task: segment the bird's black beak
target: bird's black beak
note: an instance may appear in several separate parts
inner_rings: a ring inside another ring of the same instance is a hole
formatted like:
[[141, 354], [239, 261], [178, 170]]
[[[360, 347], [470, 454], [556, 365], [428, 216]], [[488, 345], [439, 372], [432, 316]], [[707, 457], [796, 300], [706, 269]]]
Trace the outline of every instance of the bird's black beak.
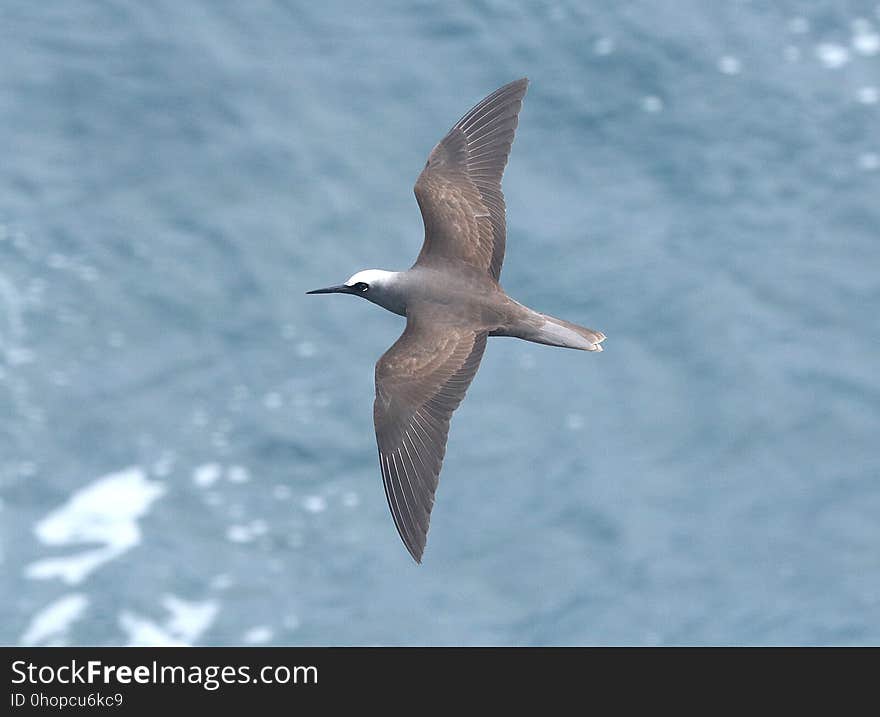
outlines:
[[306, 294], [318, 294], [341, 293], [346, 293], [350, 292], [350, 287], [343, 285], [334, 286], [320, 289], [318, 289], [306, 292]]

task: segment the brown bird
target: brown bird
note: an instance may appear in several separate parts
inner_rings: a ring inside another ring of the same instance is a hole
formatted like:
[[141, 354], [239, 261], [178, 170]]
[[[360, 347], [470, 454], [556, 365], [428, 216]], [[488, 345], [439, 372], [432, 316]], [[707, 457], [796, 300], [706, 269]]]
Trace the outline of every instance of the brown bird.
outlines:
[[414, 188], [425, 226], [424, 244], [415, 263], [409, 270], [397, 272], [374, 269], [357, 272], [343, 284], [307, 293], [344, 293], [360, 296], [408, 319], [404, 332], [376, 364], [374, 416], [380, 466], [387, 499], [398, 532], [414, 561], [421, 562], [452, 414], [459, 405], [478, 368], [489, 336], [511, 336], [538, 343], [597, 352], [605, 334], [533, 310], [508, 297], [499, 283], [506, 242], [505, 205], [501, 183], [529, 80], [523, 78], [499, 88], [464, 115], [430, 154]]

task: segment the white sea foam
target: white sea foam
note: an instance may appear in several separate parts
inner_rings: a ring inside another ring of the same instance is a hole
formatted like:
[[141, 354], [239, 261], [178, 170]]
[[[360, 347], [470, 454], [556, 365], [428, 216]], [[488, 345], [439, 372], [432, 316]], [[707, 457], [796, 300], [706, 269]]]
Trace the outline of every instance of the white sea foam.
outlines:
[[267, 626], [262, 625], [248, 629], [242, 637], [243, 643], [255, 645], [268, 643], [272, 639], [274, 632]]
[[738, 58], [731, 56], [723, 56], [718, 62], [718, 70], [724, 74], [731, 75], [739, 74], [741, 70], [741, 63]]
[[322, 496], [316, 495], [310, 495], [305, 498], [302, 503], [304, 509], [311, 513], [320, 513], [326, 510], [327, 506], [327, 502]]
[[234, 483], [244, 483], [250, 481], [250, 475], [248, 470], [242, 466], [234, 465], [228, 468], [226, 472], [226, 477], [229, 482]]
[[104, 476], [75, 492], [68, 501], [36, 524], [35, 531], [39, 541], [50, 546], [64, 546], [84, 544], [98, 544], [104, 547], [88, 549], [72, 555], [42, 559], [29, 564], [25, 570], [26, 576], [33, 579], [58, 578], [69, 584], [78, 584], [100, 566], [118, 557], [140, 543], [141, 535], [137, 521], [147, 513], [152, 503], [164, 493], [164, 485], [148, 480], [144, 471], [136, 466], [120, 472]]
[[251, 533], [248, 527], [244, 525], [232, 525], [227, 530], [227, 539], [232, 542], [239, 543], [244, 543], [249, 542], [253, 539]]
[[850, 54], [848, 49], [841, 45], [834, 43], [822, 43], [816, 47], [816, 54], [821, 63], [826, 67], [830, 69], [837, 69], [847, 64], [850, 60]]
[[214, 621], [219, 610], [219, 606], [215, 601], [193, 602], [187, 602], [172, 595], [168, 595], [163, 598], [163, 605], [169, 611], [170, 615], [166, 625], [170, 633], [180, 636], [189, 642], [193, 641], [206, 631]]
[[877, 104], [880, 99], [880, 91], [877, 87], [871, 86], [866, 86], [859, 89], [857, 93], [857, 97], [860, 103], [868, 105]]
[[880, 34], [870, 30], [858, 32], [852, 37], [852, 45], [854, 50], [858, 53], [867, 56], [872, 56], [880, 52]]
[[866, 152], [860, 155], [858, 162], [860, 168], [866, 171], [875, 171], [880, 169], [880, 155], [873, 152]]
[[239, 524], [231, 525], [227, 531], [227, 539], [236, 543], [245, 543], [250, 542], [268, 532], [268, 526], [266, 522], [260, 519], [256, 519], [248, 524]]
[[128, 646], [155, 647], [184, 647], [188, 645], [172, 636], [159, 625], [139, 615], [123, 611], [119, 618], [119, 625], [128, 636]]
[[198, 466], [193, 472], [192, 480], [198, 486], [202, 488], [207, 488], [213, 485], [220, 478], [222, 471], [221, 466], [215, 463], [209, 463]]
[[19, 640], [19, 645], [32, 647], [37, 646], [64, 646], [67, 641], [67, 636], [71, 625], [81, 618], [88, 608], [89, 600], [85, 594], [79, 593], [69, 593], [52, 602], [34, 615]]
[[270, 392], [265, 395], [263, 399], [263, 403], [266, 408], [270, 410], [278, 410], [282, 405], [282, 398], [280, 394], [276, 392]]
[[146, 646], [150, 647], [171, 646], [191, 646], [213, 623], [219, 611], [219, 604], [215, 601], [192, 602], [183, 600], [173, 595], [167, 595], [162, 598], [161, 604], [169, 614], [163, 622], [156, 622], [136, 613], [124, 611], [119, 616], [119, 625], [127, 635], [129, 646]]
[[645, 112], [652, 113], [660, 112], [663, 108], [663, 102], [659, 97], [652, 95], [642, 98], [642, 108]]

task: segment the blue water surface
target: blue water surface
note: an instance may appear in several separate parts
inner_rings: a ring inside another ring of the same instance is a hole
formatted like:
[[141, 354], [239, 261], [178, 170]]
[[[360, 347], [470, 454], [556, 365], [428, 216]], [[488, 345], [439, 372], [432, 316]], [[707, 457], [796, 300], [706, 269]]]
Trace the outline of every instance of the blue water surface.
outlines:
[[[3, 644], [554, 645], [595, 644], [880, 644], [880, 9], [875, 0], [540, 2], [35, 2], [10, 0], [0, 6], [0, 638]], [[507, 173], [508, 249], [502, 284], [519, 301], [607, 333], [604, 353], [591, 354], [494, 339], [453, 425], [423, 566], [413, 564], [395, 533], [381, 484], [372, 429], [373, 365], [402, 330], [402, 319], [347, 297], [305, 297], [306, 290], [342, 281], [362, 267], [406, 268], [420, 249], [422, 225], [411, 187], [430, 149], [467, 108], [498, 86], [526, 74], [532, 79]]]

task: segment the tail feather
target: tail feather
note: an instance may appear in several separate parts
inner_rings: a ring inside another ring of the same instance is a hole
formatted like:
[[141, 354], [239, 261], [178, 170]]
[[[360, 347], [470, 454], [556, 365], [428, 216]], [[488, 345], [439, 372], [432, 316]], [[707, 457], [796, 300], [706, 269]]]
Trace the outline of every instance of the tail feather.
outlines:
[[551, 345], [588, 351], [602, 351], [601, 342], [605, 340], [605, 335], [601, 332], [588, 328], [548, 315], [541, 315], [545, 322], [536, 328], [535, 332], [532, 336], [522, 337], [535, 342]]
[[607, 338], [603, 333], [568, 321], [535, 311], [510, 299], [510, 309], [509, 322], [489, 333], [493, 336], [510, 336], [537, 343], [587, 351], [602, 351], [601, 343]]

